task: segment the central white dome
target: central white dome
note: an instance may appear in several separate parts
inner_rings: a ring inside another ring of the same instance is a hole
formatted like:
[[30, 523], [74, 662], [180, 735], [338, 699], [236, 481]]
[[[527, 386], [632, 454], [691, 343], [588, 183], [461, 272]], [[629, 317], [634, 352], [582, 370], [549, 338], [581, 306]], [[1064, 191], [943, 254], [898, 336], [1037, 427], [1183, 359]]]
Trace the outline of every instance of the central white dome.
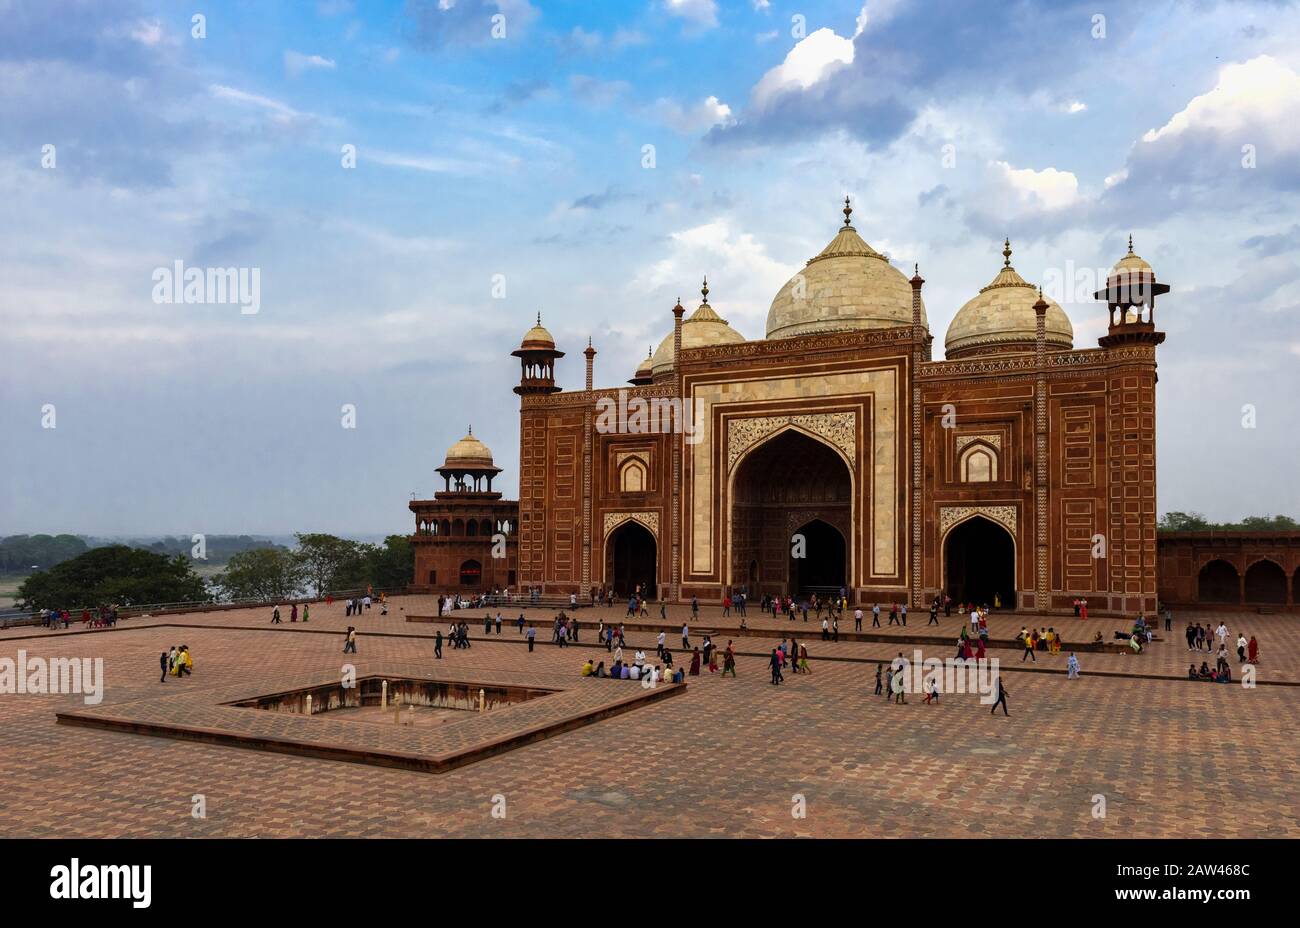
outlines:
[[[912, 287], [906, 276], [861, 238], [849, 221], [850, 208], [846, 198], [845, 222], [833, 240], [779, 291], [770, 307], [766, 329], [767, 339], [778, 339], [817, 333], [898, 327], [912, 324]], [[928, 326], [923, 302], [920, 320]]]

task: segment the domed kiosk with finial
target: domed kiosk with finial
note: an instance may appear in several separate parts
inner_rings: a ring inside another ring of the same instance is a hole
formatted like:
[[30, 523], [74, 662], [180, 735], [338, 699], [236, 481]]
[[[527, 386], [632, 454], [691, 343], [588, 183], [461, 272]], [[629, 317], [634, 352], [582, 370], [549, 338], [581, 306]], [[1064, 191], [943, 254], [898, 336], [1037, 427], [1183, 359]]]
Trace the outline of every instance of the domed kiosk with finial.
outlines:
[[[861, 237], [851, 223], [852, 206], [846, 196], [843, 225], [829, 244], [781, 288], [771, 304], [767, 318], [766, 335], [769, 340], [812, 334], [912, 325], [912, 288], [907, 277]], [[922, 303], [922, 323], [928, 325]]]
[[1128, 251], [1115, 265], [1108, 276], [1106, 287], [1094, 294], [1095, 298], [1107, 302], [1110, 317], [1107, 335], [1098, 340], [1101, 347], [1110, 347], [1129, 342], [1145, 342], [1160, 345], [1165, 335], [1155, 330], [1154, 319], [1155, 296], [1169, 292], [1170, 286], [1158, 282], [1152, 266], [1134, 252], [1132, 234], [1128, 239]]
[[436, 470], [444, 478], [447, 492], [492, 492], [491, 481], [502, 470], [494, 465], [491, 452], [485, 444], [473, 435], [471, 425], [466, 436], [456, 442], [448, 449], [444, 464]]
[[513, 390], [518, 394], [546, 394], [558, 392], [560, 388], [555, 385], [554, 370], [554, 360], [564, 356], [564, 352], [557, 350], [554, 339], [549, 331], [542, 326], [540, 311], [536, 323], [524, 336], [518, 349], [510, 353], [521, 360], [521, 381]]
[[653, 348], [648, 348], [646, 357], [638, 366], [632, 378], [629, 379], [628, 383], [637, 386], [646, 385], [652, 383], [653, 379]]
[[[698, 308], [682, 322], [682, 345], [684, 349], [744, 342], [745, 338], [728, 324], [708, 303], [709, 290], [706, 276], [701, 289], [702, 301]], [[673, 369], [675, 357], [674, 344], [674, 332], [670, 332], [661, 342], [651, 357], [652, 376], [656, 378], [670, 374]]]
[[[1011, 246], [1007, 238], [1003, 248], [1004, 265], [989, 284], [959, 309], [947, 331], [945, 339], [945, 358], [953, 359], [977, 355], [1035, 351], [1037, 321], [1034, 306], [1039, 297], [1038, 289], [1022, 278], [1011, 264]], [[1070, 350], [1073, 346], [1073, 329], [1067, 314], [1055, 301], [1045, 300], [1048, 307], [1045, 319], [1045, 345], [1048, 351]]]

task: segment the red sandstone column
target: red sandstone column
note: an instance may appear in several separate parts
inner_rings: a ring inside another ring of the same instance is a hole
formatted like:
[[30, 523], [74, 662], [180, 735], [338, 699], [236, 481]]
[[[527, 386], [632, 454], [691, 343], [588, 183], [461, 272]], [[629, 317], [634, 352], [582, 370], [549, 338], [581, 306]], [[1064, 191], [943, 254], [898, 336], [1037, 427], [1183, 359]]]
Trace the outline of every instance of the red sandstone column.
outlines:
[[[680, 521], [681, 499], [681, 474], [683, 450], [681, 425], [671, 438], [672, 457], [671, 574], [669, 598], [672, 602], [680, 599], [681, 565], [681, 526]], [[680, 369], [680, 362], [682, 347], [682, 329], [684, 310], [679, 300], [673, 309], [674, 319], [674, 340], [673, 373], [675, 392], [679, 400], [683, 416], [686, 414]]]
[[1048, 305], [1043, 298], [1040, 286], [1038, 299], [1033, 307], [1036, 314], [1035, 359], [1037, 373], [1035, 391], [1035, 467], [1036, 603], [1038, 612], [1050, 609], [1050, 569], [1048, 561], [1048, 468], [1046, 351], [1045, 346], [1045, 317]]
[[912, 289], [912, 341], [913, 345], [911, 371], [912, 392], [911, 397], [911, 431], [912, 435], [911, 478], [912, 511], [911, 516], [911, 558], [909, 567], [911, 583], [911, 608], [917, 615], [922, 608], [923, 564], [923, 540], [922, 517], [923, 494], [922, 431], [922, 392], [920, 382], [920, 366], [923, 361], [925, 334], [921, 319], [921, 291], [925, 280], [919, 276], [919, 265], [914, 265], [914, 276], [910, 281]]
[[596, 352], [589, 337], [589, 343], [584, 352], [586, 359], [586, 374], [585, 378], [588, 404], [584, 414], [583, 469], [582, 561], [581, 570], [580, 597], [588, 597], [591, 586], [592, 485], [592, 465], [593, 435], [592, 406], [590, 402], [593, 389], [594, 359]]

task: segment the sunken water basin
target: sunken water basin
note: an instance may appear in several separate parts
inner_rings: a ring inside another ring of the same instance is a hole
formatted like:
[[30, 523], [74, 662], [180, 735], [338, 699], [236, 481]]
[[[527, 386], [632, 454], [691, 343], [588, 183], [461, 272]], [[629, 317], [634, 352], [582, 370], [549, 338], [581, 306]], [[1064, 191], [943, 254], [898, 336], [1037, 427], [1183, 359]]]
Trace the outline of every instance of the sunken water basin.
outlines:
[[[342, 720], [377, 721], [390, 720], [395, 707], [401, 707], [401, 723], [418, 716], [417, 725], [454, 720], [462, 712], [480, 712], [480, 693], [485, 711], [523, 703], [554, 694], [555, 690], [534, 687], [372, 676], [358, 679], [353, 686], [346, 687], [339, 682], [254, 697], [228, 704], [233, 706], [305, 715], [310, 695], [312, 716], [331, 713], [331, 718]], [[387, 707], [382, 706], [383, 683], [387, 681]], [[414, 707], [414, 712], [408, 715], [408, 707]]]

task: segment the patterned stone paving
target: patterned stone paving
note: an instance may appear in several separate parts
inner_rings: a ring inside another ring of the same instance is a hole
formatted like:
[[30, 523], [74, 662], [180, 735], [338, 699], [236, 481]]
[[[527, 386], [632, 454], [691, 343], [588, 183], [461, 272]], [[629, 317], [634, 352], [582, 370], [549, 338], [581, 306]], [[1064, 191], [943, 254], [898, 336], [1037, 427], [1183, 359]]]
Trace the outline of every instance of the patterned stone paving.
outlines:
[[[1294, 735], [1300, 688], [1266, 684], [1253, 689], [1181, 681], [1189, 656], [1178, 632], [1140, 656], [1084, 654], [1084, 678], [1065, 680], [1062, 655], [1022, 672], [1018, 654], [1004, 650], [1011, 716], [993, 715], [972, 696], [945, 696], [939, 706], [890, 704], [872, 694], [876, 661], [913, 648], [885, 642], [823, 643], [809, 621], [813, 673], [771, 687], [763, 660], [771, 639], [738, 637], [740, 678], [694, 677], [682, 695], [436, 776], [421, 773], [54, 724], [56, 711], [86, 711], [80, 696], [0, 695], [0, 833], [17, 836], [718, 836], [1297, 837], [1300, 828], [1300, 745]], [[134, 618], [113, 631], [80, 634], [16, 628], [0, 633], [0, 655], [104, 657], [106, 712], [133, 700], [217, 702], [221, 692], [270, 693], [284, 680], [337, 673], [342, 663], [343, 607], [318, 604], [310, 625], [268, 625], [269, 609], [168, 617], [165, 621], [194, 627], [156, 627], [161, 620]], [[402, 597], [382, 619], [377, 607], [361, 618], [358, 663], [395, 662], [446, 674], [517, 673], [573, 678], [590, 649], [549, 645], [541, 611], [537, 651], [530, 655], [510, 625], [483, 642], [480, 611], [467, 613], [475, 639], [471, 650], [445, 650], [441, 668], [432, 657], [432, 627], [403, 622], [402, 610], [429, 612], [428, 597]], [[1225, 615], [1229, 629], [1258, 635], [1262, 646], [1261, 682], [1300, 682], [1300, 620], [1285, 616]], [[158, 652], [183, 641], [195, 653], [195, 677], [158, 684]], [[954, 615], [923, 653], [947, 658], [959, 626]], [[593, 639], [589, 619], [621, 616], [621, 610], [582, 610], [584, 646]], [[731, 633], [715, 608], [694, 624], [718, 629], [721, 645]], [[673, 607], [667, 633], [679, 661], [681, 607]], [[1089, 619], [1078, 637], [1123, 626], [1115, 620]], [[206, 798], [207, 819], [190, 817], [195, 794]], [[748, 622], [787, 627], [804, 624], [759, 617], [753, 609]], [[790, 814], [797, 794], [807, 803], [805, 819]], [[1027, 618], [995, 616], [1014, 633]], [[628, 642], [653, 648], [653, 634], [637, 633]], [[1106, 818], [1092, 817], [1097, 795], [1106, 797]], [[927, 620], [909, 617], [909, 634]]]

